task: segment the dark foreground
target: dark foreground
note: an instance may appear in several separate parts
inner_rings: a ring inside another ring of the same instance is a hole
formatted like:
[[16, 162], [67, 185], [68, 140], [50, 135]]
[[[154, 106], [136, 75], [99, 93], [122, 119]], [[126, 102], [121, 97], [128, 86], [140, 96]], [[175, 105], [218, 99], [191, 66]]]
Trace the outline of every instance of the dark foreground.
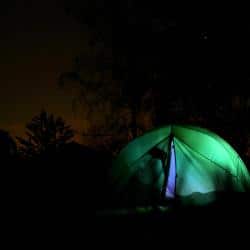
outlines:
[[130, 249], [137, 247], [141, 248], [152, 244], [156, 245], [154, 249], [165, 244], [169, 247], [185, 247], [214, 248], [214, 244], [222, 246], [229, 246], [235, 243], [239, 247], [249, 243], [250, 235], [250, 208], [245, 195], [237, 199], [235, 197], [230, 201], [224, 201], [220, 203], [206, 207], [173, 207], [167, 211], [156, 210], [133, 213], [107, 213], [95, 215], [91, 210], [89, 205], [82, 201], [75, 202], [75, 196], [73, 200], [65, 199], [52, 199], [52, 195], [47, 194], [48, 198], [36, 199], [22, 203], [11, 203], [12, 207], [2, 215], [5, 220], [4, 227], [4, 235], [8, 235], [8, 240], [9, 244], [18, 243], [18, 245], [26, 245], [48, 247], [65, 247], [68, 249], [92, 249], [96, 248], [109, 249], [120, 249], [122, 246]]
[[182, 244], [190, 246], [194, 245], [206, 249], [207, 244], [211, 244], [218, 241], [229, 246], [232, 242], [237, 243], [237, 250], [241, 244], [249, 244], [250, 238], [250, 198], [249, 194], [228, 195], [215, 204], [203, 207], [189, 207], [173, 206], [166, 210], [156, 209], [149, 211], [140, 211], [129, 213], [96, 213], [96, 207], [98, 203], [104, 203], [108, 194], [99, 185], [96, 193], [95, 189], [97, 181], [93, 181], [93, 176], [83, 179], [83, 175], [74, 169], [69, 172], [67, 168], [61, 166], [53, 171], [42, 168], [30, 168], [26, 171], [15, 169], [11, 172], [2, 174], [1, 224], [3, 231], [2, 237], [7, 241], [9, 246], [13, 244], [21, 246], [31, 245], [34, 250], [41, 246], [45, 249], [63, 247], [67, 249], [94, 249], [94, 245], [103, 248], [119, 249], [124, 246], [135, 249], [135, 243], [141, 247], [150, 243], [171, 246], [177, 246]]
[[238, 247], [245, 244], [249, 244], [250, 234], [250, 214], [249, 197], [246, 193], [226, 199], [220, 201], [215, 204], [203, 207], [184, 207], [172, 208], [166, 211], [154, 210], [149, 212], [141, 213], [115, 214], [97, 215], [94, 233], [97, 238], [108, 244], [113, 245], [115, 241], [122, 242], [126, 245], [127, 243], [132, 244], [136, 243], [142, 246], [146, 246], [150, 243], [156, 244], [165, 244], [169, 246], [187, 246], [192, 247], [197, 246], [202, 248], [213, 247], [212, 244], [219, 243], [225, 246], [230, 246], [230, 244], [237, 244]]

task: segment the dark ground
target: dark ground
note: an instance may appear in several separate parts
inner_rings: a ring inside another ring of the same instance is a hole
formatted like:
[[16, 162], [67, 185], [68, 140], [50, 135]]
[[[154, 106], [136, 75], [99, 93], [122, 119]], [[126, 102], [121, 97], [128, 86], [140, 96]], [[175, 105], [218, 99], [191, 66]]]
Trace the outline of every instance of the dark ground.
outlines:
[[153, 213], [145, 215], [117, 216], [111, 216], [103, 218], [98, 218], [95, 228], [95, 235], [104, 242], [111, 245], [115, 245], [114, 239], [123, 244], [128, 245], [136, 243], [140, 246], [147, 246], [152, 243], [156, 246], [161, 245], [180, 247], [184, 245], [184, 247], [198, 247], [205, 248], [214, 247], [213, 244], [221, 244], [227, 247], [232, 243], [237, 243], [238, 247], [243, 245], [248, 242], [249, 232], [249, 207], [235, 206], [220, 205], [215, 207], [197, 208], [192, 208], [175, 211], [169, 213]]
[[[249, 194], [235, 195], [228, 195], [215, 204], [205, 207], [173, 207], [164, 212], [156, 210], [146, 213], [110, 214], [96, 214], [96, 208], [100, 209], [108, 205], [108, 191], [104, 188], [105, 182], [101, 182], [102, 174], [98, 175], [94, 174], [98, 169], [93, 170], [93, 166], [100, 166], [105, 163], [102, 157], [98, 158], [95, 154], [88, 153], [89, 157], [88, 161], [78, 163], [81, 156], [74, 155], [74, 161], [72, 161], [72, 155], [66, 156], [59, 163], [56, 158], [48, 164], [44, 161], [25, 163], [25, 167], [21, 165], [7, 168], [1, 173], [2, 192], [1, 203], [2, 212], [1, 223], [3, 230], [3, 237], [11, 244], [51, 247], [63, 246], [70, 249], [74, 249], [79, 246], [84, 249], [88, 243], [91, 249], [95, 247], [119, 249], [121, 247], [133, 248], [137, 246], [141, 248], [152, 242], [155, 246], [164, 244], [176, 247], [182, 244], [204, 248], [209, 245], [213, 247], [214, 242], [217, 241], [228, 246], [233, 242], [239, 246], [249, 242], [250, 230], [250, 204]], [[96, 165], [93, 165], [96, 158]]]
[[[225, 200], [213, 205], [205, 207], [173, 207], [168, 211], [162, 212], [158, 210], [152, 211], [148, 213], [140, 213], [96, 215], [94, 211], [95, 202], [98, 198], [86, 194], [91, 194], [90, 187], [83, 192], [76, 189], [80, 187], [72, 182], [70, 186], [63, 185], [57, 181], [51, 185], [48, 179], [39, 178], [39, 181], [33, 181], [33, 188], [30, 188], [30, 182], [26, 182], [26, 185], [12, 191], [12, 196], [7, 197], [7, 202], [2, 203], [2, 225], [4, 229], [4, 234], [8, 234], [19, 242], [23, 242], [29, 244], [41, 245], [45, 247], [50, 246], [56, 247], [61, 246], [73, 249], [77, 246], [84, 248], [90, 243], [91, 249], [95, 247], [119, 249], [121, 247], [132, 248], [138, 246], [143, 247], [153, 243], [155, 246], [164, 244], [177, 247], [182, 245], [201, 247], [205, 249], [208, 246], [212, 247], [215, 242], [228, 246], [232, 242], [237, 243], [238, 247], [249, 242], [250, 228], [250, 214], [249, 195], [233, 196], [229, 199]], [[39, 185], [46, 180], [47, 187]], [[69, 193], [63, 192], [64, 188]], [[106, 196], [103, 192], [100, 196]], [[11, 244], [14, 240], [10, 240]]]

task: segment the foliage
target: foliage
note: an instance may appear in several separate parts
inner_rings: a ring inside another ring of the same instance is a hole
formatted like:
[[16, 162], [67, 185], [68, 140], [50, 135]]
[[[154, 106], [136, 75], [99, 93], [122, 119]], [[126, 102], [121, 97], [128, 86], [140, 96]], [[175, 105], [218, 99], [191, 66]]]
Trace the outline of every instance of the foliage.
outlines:
[[15, 142], [14, 140], [7, 131], [0, 129], [0, 153], [1, 157], [6, 157], [8, 158], [13, 156], [16, 155], [17, 151], [17, 147]]
[[70, 126], [66, 125], [64, 121], [61, 117], [56, 117], [55, 118], [53, 114], [49, 114], [45, 111], [41, 111], [40, 114], [34, 116], [30, 122], [26, 126], [26, 130], [27, 128], [26, 134], [27, 138], [16, 137], [20, 145], [19, 148], [20, 153], [25, 157], [32, 157], [53, 151], [54, 152], [60, 149], [60, 147], [71, 141], [73, 139], [74, 133]]
[[[219, 43], [211, 43], [210, 39], [221, 33], [221, 17], [216, 15], [210, 23], [211, 31], [207, 31], [207, 20], [211, 19], [211, 15], [206, 16], [203, 12], [201, 17], [199, 12], [193, 13], [193, 20], [189, 12], [181, 13], [179, 7], [169, 4], [167, 8], [160, 3], [154, 4], [141, 4], [134, 1], [126, 0], [118, 3], [110, 3], [104, 0], [90, 0], [75, 2], [65, 0], [66, 11], [82, 25], [83, 29], [89, 40], [90, 51], [95, 51], [90, 55], [83, 54], [76, 61], [72, 71], [61, 75], [63, 79], [80, 82], [79, 100], [85, 100], [83, 106], [86, 115], [82, 119], [93, 122], [82, 132], [91, 136], [96, 131], [100, 134], [105, 134], [99, 141], [111, 140], [106, 134], [111, 134], [118, 139], [119, 133], [129, 134], [129, 140], [137, 136], [141, 126], [138, 121], [143, 116], [145, 111], [149, 114], [151, 127], [169, 123], [181, 122], [204, 126], [216, 131], [220, 128], [223, 128], [236, 125], [234, 129], [226, 129], [229, 134], [236, 130], [238, 126], [238, 119], [233, 118], [232, 101], [233, 96], [246, 88], [244, 82], [238, 79], [243, 70], [238, 63], [238, 58], [228, 57], [228, 50]], [[142, 105], [144, 97], [151, 93], [151, 104], [149, 110]], [[96, 82], [97, 76], [104, 76]], [[90, 80], [88, 72], [93, 72]], [[110, 108], [105, 108], [107, 101], [109, 104]], [[116, 131], [112, 130], [115, 123]], [[102, 116], [103, 122], [98, 121]], [[106, 77], [108, 71], [110, 76]], [[193, 21], [197, 19], [198, 23]], [[117, 121], [121, 121], [120, 125]]]

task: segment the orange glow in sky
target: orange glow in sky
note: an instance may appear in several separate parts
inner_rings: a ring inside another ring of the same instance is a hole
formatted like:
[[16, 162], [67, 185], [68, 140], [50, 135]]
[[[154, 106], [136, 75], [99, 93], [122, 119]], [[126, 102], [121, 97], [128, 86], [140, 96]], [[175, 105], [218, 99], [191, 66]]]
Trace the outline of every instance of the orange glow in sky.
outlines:
[[71, 69], [74, 57], [87, 50], [87, 40], [81, 28], [75, 21], [65, 14], [63, 7], [58, 2], [52, 1], [46, 1], [36, 2], [35, 5], [28, 1], [27, 5], [18, 2], [7, 10], [5, 15], [1, 15], [0, 19], [1, 37], [0, 42], [1, 58], [0, 56], [1, 73], [0, 78], [1, 82], [0, 89], [0, 128], [8, 130], [13, 135], [24, 135], [25, 125], [32, 117], [43, 109], [58, 116], [62, 116], [67, 124], [71, 124], [73, 128], [80, 129], [81, 125], [81, 119], [73, 116], [71, 104], [71, 97], [59, 88], [57, 84], [59, 74], [63, 72]]

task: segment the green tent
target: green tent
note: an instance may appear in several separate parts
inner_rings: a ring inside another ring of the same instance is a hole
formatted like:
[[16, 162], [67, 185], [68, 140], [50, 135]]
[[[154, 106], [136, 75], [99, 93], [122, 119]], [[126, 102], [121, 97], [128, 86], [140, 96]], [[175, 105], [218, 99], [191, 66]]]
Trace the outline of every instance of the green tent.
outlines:
[[243, 192], [249, 189], [250, 183], [250, 177], [247, 168], [239, 156], [235, 151], [227, 142], [217, 135], [205, 129], [192, 126], [172, 125], [155, 129], [135, 139], [126, 146], [120, 153], [114, 161], [111, 173], [113, 186], [121, 200], [138, 204], [145, 204], [165, 202], [176, 200], [194, 204], [206, 204], [216, 199], [219, 193], [226, 191], [230, 191]]

